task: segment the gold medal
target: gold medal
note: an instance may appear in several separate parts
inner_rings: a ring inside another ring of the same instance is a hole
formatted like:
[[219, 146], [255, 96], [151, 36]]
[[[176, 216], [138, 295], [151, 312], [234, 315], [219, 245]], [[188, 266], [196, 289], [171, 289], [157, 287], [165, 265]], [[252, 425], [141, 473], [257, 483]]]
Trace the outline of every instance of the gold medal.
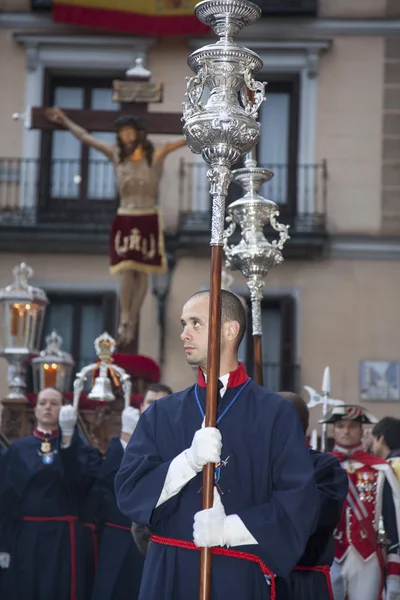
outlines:
[[51, 444], [47, 441], [43, 441], [41, 445], [41, 452], [45, 454], [49, 453], [51, 450]]
[[353, 463], [354, 462], [349, 461], [348, 467], [347, 468], [347, 472], [350, 473], [354, 473], [355, 471], [355, 467]]

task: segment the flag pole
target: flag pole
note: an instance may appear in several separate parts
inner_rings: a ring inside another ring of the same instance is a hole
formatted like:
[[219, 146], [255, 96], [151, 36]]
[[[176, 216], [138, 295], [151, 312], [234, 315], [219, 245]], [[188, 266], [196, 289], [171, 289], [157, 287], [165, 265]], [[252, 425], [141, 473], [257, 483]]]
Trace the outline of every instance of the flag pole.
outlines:
[[[323, 397], [322, 410], [323, 420], [326, 416], [328, 411], [328, 404], [331, 387], [330, 378], [330, 368], [326, 367], [324, 371], [322, 385], [322, 393]], [[322, 423], [321, 448], [321, 452], [326, 452], [327, 446], [327, 423]]]
[[[255, 53], [237, 44], [233, 38], [242, 29], [262, 16], [260, 7], [247, 0], [204, 0], [195, 6], [195, 14], [200, 21], [211, 27], [219, 39], [218, 43], [209, 44], [195, 51], [188, 59], [188, 63], [195, 75], [187, 80], [187, 90], [183, 113], [183, 132], [188, 145], [194, 154], [200, 154], [210, 166], [207, 174], [210, 184], [210, 193], [212, 197], [210, 295], [206, 405], [205, 426], [216, 427], [216, 420], [220, 351], [221, 319], [221, 279], [225, 208], [225, 201], [232, 178], [231, 167], [245, 154], [251, 151], [260, 137], [260, 127], [257, 122], [258, 110], [264, 100], [265, 84], [255, 81], [254, 76], [262, 67], [262, 61]], [[201, 552], [199, 600], [209, 600], [211, 587], [211, 548], [203, 548]], [[214, 465], [209, 463], [203, 470], [203, 510], [213, 507]], [[205, 88], [210, 88], [211, 93], [206, 103], [201, 102]], [[254, 98], [251, 102], [247, 94], [247, 87], [254, 92]]]

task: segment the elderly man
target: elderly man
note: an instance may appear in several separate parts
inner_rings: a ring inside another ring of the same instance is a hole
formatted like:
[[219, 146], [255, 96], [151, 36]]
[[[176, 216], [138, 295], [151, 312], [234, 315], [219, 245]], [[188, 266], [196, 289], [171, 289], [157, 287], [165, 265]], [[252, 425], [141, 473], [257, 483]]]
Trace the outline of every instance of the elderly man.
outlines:
[[[191, 297], [183, 308], [181, 319], [182, 331], [181, 338], [188, 363], [198, 367], [198, 382], [186, 390], [159, 400], [143, 413], [126, 450], [116, 481], [117, 500], [121, 511], [135, 521], [151, 528], [153, 536], [145, 564], [139, 600], [185, 600], [198, 597], [200, 564], [199, 547], [209, 547], [219, 552], [213, 558], [211, 595], [214, 600], [268, 598], [272, 574], [288, 575], [302, 554], [318, 514], [318, 497], [313, 468], [296, 411], [292, 403], [253, 383], [238, 360], [238, 348], [246, 329], [246, 317], [242, 303], [236, 295], [223, 289], [221, 307], [220, 399], [218, 409], [217, 428], [202, 427], [205, 411], [209, 306], [209, 292], [200, 292]], [[214, 508], [201, 510], [202, 469], [208, 463], [216, 463]]]

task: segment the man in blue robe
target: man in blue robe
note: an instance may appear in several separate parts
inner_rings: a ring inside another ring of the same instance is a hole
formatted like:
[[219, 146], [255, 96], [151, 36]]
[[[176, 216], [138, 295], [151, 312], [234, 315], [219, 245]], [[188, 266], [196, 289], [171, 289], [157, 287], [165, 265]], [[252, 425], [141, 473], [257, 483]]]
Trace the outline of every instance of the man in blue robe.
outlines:
[[137, 424], [139, 417], [139, 410], [129, 406], [122, 413], [122, 422], [121, 437], [114, 437], [111, 441], [99, 473], [97, 481], [93, 489], [93, 496], [97, 498], [95, 513], [100, 531], [99, 559], [93, 589], [92, 600], [138, 600], [144, 560], [131, 534], [131, 520], [124, 516], [119, 510], [116, 503], [114, 488], [114, 480], [120, 466], [126, 446]]
[[[318, 515], [318, 496], [312, 464], [298, 417], [292, 403], [252, 382], [237, 358], [238, 347], [246, 329], [246, 317], [242, 303], [236, 295], [223, 289], [221, 311], [220, 397], [218, 410], [217, 428], [202, 428], [205, 413], [209, 303], [209, 292], [194, 294], [184, 306], [181, 318], [183, 343], [188, 364], [198, 366], [198, 382], [184, 391], [157, 401], [142, 416], [127, 448], [115, 484], [119, 509], [132, 520], [148, 526], [153, 534], [143, 573], [140, 600], [191, 600], [198, 597], [200, 564], [199, 547], [213, 547], [211, 598], [217, 600], [269, 599], [273, 581], [267, 581], [264, 573], [268, 572], [287, 577], [303, 552]], [[202, 510], [202, 469], [208, 463], [216, 463], [214, 508]]]
[[[333, 536], [334, 531], [341, 518], [344, 504], [348, 491], [348, 476], [336, 458], [330, 454], [319, 452], [310, 448], [309, 451], [314, 467], [319, 496], [320, 514], [315, 528], [309, 539], [304, 552], [294, 570], [285, 582], [281, 580], [277, 581], [278, 598], [294, 600], [333, 600], [333, 593], [330, 578], [330, 570], [335, 554], [335, 548]], [[305, 437], [309, 424], [309, 413], [306, 403], [299, 395], [289, 392], [281, 392], [280, 395], [293, 402], [299, 416]]]
[[62, 406], [62, 394], [54, 388], [46, 388], [39, 393], [35, 413], [37, 424], [32, 435], [16, 440], [1, 461], [0, 481], [2, 481], [2, 493], [0, 501], [0, 553], [8, 557], [7, 582], [10, 590], [7, 600], [85, 600], [85, 582], [82, 529], [78, 521], [79, 499], [85, 489], [89, 489], [100, 465], [100, 455], [93, 449], [84, 445], [78, 435], [74, 435], [77, 415], [73, 406]]

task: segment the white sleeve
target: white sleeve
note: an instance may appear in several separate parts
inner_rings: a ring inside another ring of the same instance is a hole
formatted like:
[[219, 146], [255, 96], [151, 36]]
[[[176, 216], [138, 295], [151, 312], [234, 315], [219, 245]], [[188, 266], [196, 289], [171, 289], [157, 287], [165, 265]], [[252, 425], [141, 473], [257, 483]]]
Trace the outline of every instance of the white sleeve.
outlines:
[[156, 505], [156, 508], [180, 492], [180, 491], [189, 481], [195, 477], [197, 473], [190, 464], [186, 456], [186, 450], [174, 458], [169, 467], [162, 491]]
[[230, 515], [225, 518], [224, 534], [225, 546], [232, 547], [246, 545], [258, 545], [257, 541], [245, 525], [238, 515], [234, 514], [235, 515]]

